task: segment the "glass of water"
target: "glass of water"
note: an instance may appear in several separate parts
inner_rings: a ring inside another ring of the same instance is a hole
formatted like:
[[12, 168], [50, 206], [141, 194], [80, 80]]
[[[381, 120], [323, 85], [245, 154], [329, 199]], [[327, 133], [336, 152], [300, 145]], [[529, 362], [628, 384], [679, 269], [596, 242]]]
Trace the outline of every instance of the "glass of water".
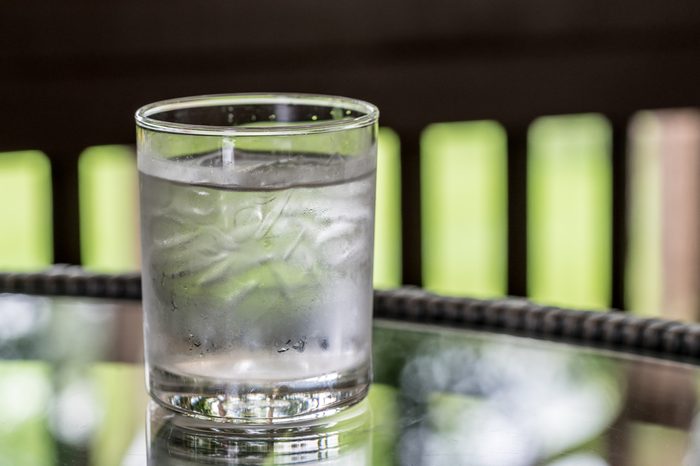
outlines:
[[147, 383], [151, 396], [165, 407], [193, 416], [253, 425], [298, 422], [331, 414], [364, 398], [370, 381], [373, 239], [378, 108], [368, 103], [342, 97], [296, 94], [234, 94], [176, 99], [144, 106], [136, 112], [141, 219], [143, 296]]

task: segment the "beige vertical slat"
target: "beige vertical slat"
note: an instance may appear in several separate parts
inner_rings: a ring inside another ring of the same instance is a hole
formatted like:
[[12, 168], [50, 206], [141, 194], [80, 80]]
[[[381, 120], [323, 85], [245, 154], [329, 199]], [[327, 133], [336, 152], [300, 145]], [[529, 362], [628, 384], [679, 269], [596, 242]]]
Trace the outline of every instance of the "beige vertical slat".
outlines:
[[659, 149], [661, 157], [661, 198], [662, 242], [661, 250], [662, 260], [662, 316], [668, 318], [695, 321], [699, 316], [698, 309], [700, 300], [700, 112], [695, 110], [657, 111], [657, 116], [660, 127]]

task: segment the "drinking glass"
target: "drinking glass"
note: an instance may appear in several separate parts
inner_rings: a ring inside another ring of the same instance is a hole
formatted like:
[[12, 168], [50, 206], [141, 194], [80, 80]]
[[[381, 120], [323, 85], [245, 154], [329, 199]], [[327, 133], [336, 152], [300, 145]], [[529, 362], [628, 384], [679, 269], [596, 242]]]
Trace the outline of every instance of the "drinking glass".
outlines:
[[140, 193], [145, 354], [148, 391], [157, 402], [176, 411], [198, 417], [249, 424], [270, 424], [302, 421], [331, 414], [364, 398], [370, 379], [373, 239], [378, 108], [368, 103], [343, 97], [297, 94], [234, 94], [182, 98], [149, 104], [136, 112]]

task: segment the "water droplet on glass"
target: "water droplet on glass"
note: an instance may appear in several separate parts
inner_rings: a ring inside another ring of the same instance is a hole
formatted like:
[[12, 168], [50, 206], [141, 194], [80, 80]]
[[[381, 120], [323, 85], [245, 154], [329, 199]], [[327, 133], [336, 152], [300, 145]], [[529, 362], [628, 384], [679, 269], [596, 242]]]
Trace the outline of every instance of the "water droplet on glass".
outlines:
[[299, 352], [304, 352], [305, 347], [306, 343], [306, 339], [304, 338], [300, 338], [292, 347], [292, 348]]
[[277, 348], [277, 352], [280, 353], [287, 352], [290, 348], [290, 346], [292, 342], [292, 340], [288, 340], [282, 345], [281, 345]]

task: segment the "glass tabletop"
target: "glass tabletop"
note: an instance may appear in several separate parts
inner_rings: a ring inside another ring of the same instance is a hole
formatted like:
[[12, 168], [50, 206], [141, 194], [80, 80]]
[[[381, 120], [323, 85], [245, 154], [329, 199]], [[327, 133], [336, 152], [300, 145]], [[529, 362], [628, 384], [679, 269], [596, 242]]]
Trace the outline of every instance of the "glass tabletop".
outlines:
[[461, 330], [411, 323], [376, 320], [374, 328], [374, 382], [365, 401], [321, 422], [304, 424], [295, 428], [233, 430], [222, 424], [215, 430], [192, 419], [180, 417], [149, 403], [144, 387], [142, 359], [141, 312], [139, 302], [68, 298], [53, 298], [0, 294], [0, 465], [189, 465], [193, 464], [444, 465], [564, 466], [635, 465], [700, 465], [700, 419], [696, 403], [700, 371], [694, 364], [495, 333]]

